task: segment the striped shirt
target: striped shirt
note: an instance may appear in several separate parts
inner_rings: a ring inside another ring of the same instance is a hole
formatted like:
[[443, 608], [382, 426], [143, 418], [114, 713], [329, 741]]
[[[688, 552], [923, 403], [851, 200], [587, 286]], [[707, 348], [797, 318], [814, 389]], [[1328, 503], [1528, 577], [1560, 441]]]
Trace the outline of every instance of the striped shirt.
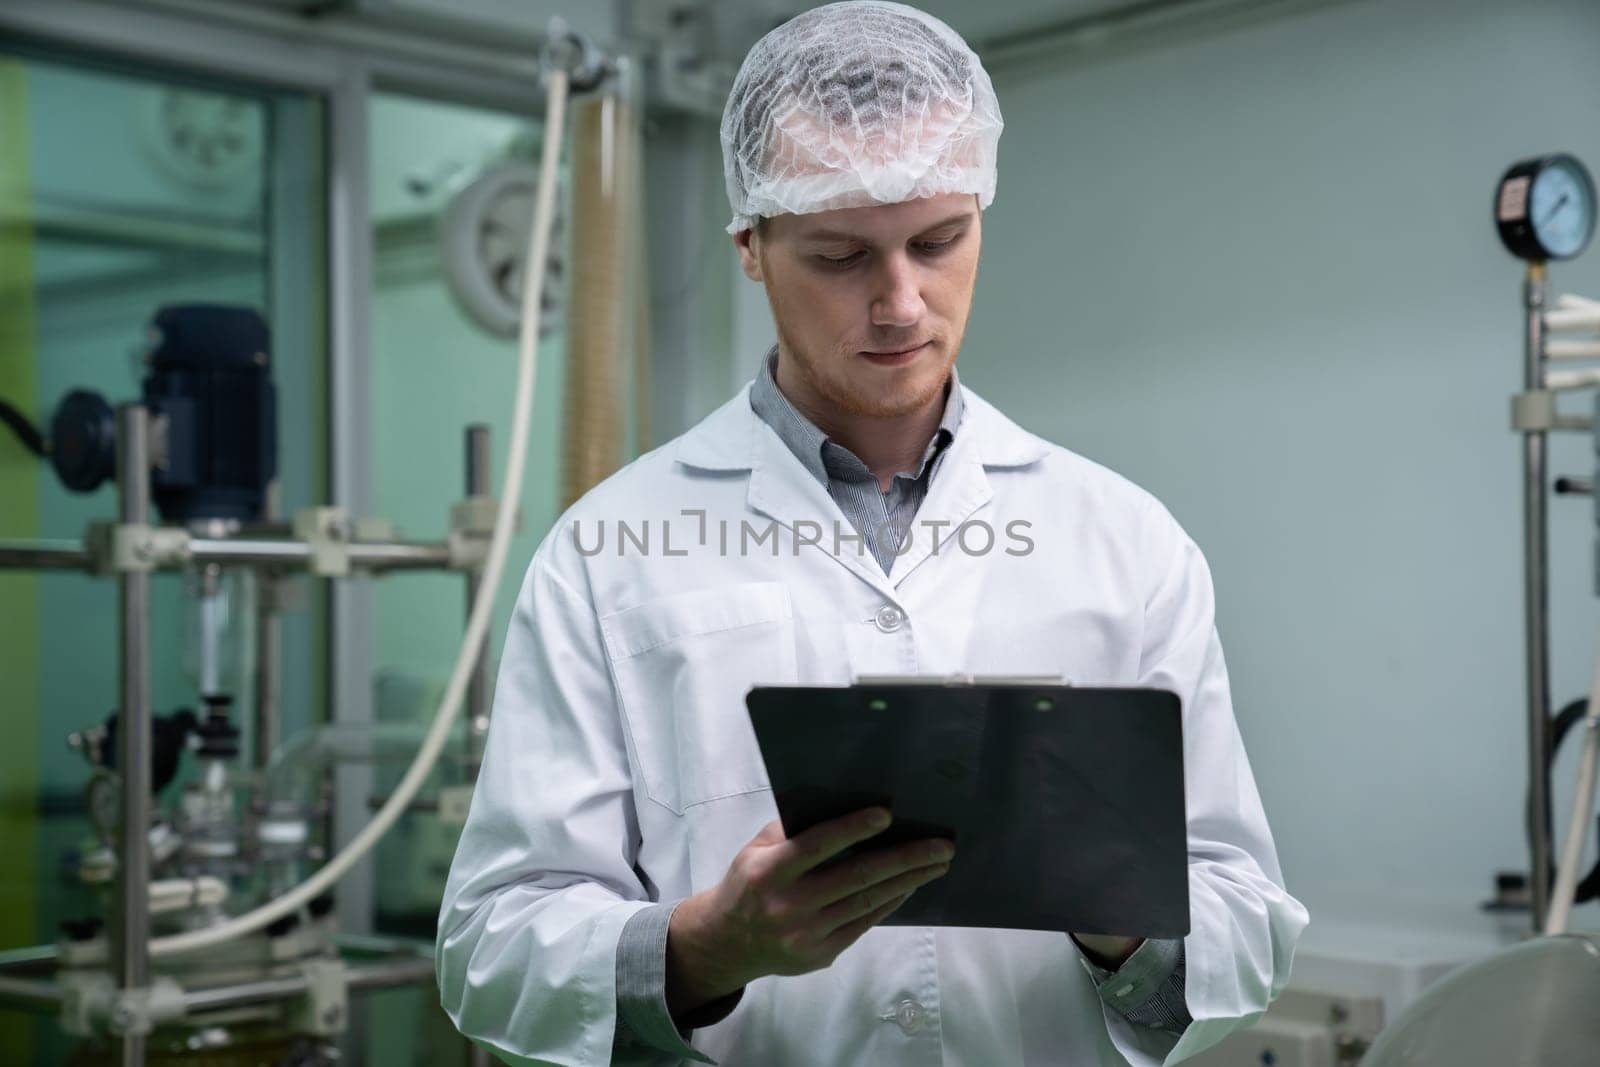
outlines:
[[777, 386], [775, 378], [778, 355], [776, 345], [763, 360], [763, 366], [750, 391], [750, 406], [775, 432], [832, 497], [888, 575], [913, 520], [924, 499], [934, 473], [962, 418], [962, 401], [957, 373], [952, 366], [942, 421], [923, 452], [915, 470], [895, 473], [888, 490], [880, 490], [878, 478], [856, 454], [826, 436], [817, 426], [797, 410]]

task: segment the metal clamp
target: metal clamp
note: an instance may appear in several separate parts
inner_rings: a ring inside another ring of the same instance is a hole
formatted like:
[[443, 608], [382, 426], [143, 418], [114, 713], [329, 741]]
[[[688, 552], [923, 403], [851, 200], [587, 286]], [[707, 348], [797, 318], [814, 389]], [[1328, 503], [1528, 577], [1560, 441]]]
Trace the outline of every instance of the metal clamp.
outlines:
[[97, 971], [63, 975], [60, 1023], [64, 1032], [85, 1038], [102, 1032], [118, 1036], [129, 1034], [147, 1034], [159, 1025], [180, 1020], [185, 1016], [184, 991], [171, 978], [157, 978], [150, 986], [134, 989], [118, 989], [109, 974]]
[[1565, 431], [1588, 433], [1595, 429], [1596, 421], [1588, 416], [1562, 415], [1557, 410], [1556, 393], [1549, 390], [1539, 390], [1514, 395], [1512, 399], [1512, 429], [1521, 432]]
[[594, 91], [616, 67], [588, 37], [571, 29], [558, 15], [550, 20], [538, 56], [541, 70], [547, 73], [558, 69], [567, 72], [571, 89], [575, 92]]
[[1512, 429], [1521, 432], [1547, 431], [1554, 428], [1557, 420], [1555, 394], [1545, 389], [1515, 394], [1512, 398]]
[[184, 561], [189, 556], [190, 534], [182, 528], [95, 521], [89, 524], [85, 539], [91, 571], [98, 575], [135, 572], [150, 572], [162, 566]]
[[307, 982], [307, 993], [297, 1004], [292, 1014], [292, 1022], [305, 1032], [320, 1036], [334, 1036], [344, 1031], [348, 1017], [348, 990], [345, 964], [338, 957], [312, 960], [302, 964], [300, 969]]
[[296, 513], [293, 522], [294, 536], [306, 543], [309, 549], [308, 567], [311, 573], [325, 577], [348, 577], [351, 570], [348, 547], [352, 525], [344, 508], [316, 507], [302, 510]]
[[[458, 501], [451, 506], [450, 525], [447, 541], [450, 566], [454, 569], [470, 569], [481, 566], [487, 554], [488, 542], [493, 533], [499, 505], [497, 498], [487, 496], [473, 496]], [[513, 532], [520, 532], [522, 525], [520, 508], [513, 518]]]

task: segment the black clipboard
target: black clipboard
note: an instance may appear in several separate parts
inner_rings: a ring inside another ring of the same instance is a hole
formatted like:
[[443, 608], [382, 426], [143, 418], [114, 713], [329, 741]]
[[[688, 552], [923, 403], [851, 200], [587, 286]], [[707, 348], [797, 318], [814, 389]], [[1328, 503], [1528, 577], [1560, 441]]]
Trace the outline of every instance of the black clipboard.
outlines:
[[793, 837], [812, 825], [877, 804], [894, 812], [892, 827], [856, 848], [871, 848], [932, 835], [955, 840], [956, 856], [947, 875], [923, 886], [883, 924], [1013, 928], [1152, 938], [1182, 938], [1190, 926], [1180, 700], [1169, 691], [1140, 688], [1083, 688], [1059, 683], [860, 679], [854, 686], [757, 686], [745, 698], [786, 835]]

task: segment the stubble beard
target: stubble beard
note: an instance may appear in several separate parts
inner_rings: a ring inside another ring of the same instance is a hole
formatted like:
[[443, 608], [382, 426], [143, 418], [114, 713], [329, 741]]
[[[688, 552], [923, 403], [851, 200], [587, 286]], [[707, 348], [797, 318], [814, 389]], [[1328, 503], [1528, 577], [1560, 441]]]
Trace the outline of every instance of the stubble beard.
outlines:
[[[917, 412], [930, 405], [943, 393], [954, 358], [947, 359], [940, 375], [925, 378], [919, 374], [914, 389], [906, 388], [864, 396], [839, 378], [821, 371], [820, 367], [844, 367], [849, 360], [865, 359], [854, 351], [830, 353], [820, 362], [805, 351], [779, 323], [778, 332], [784, 352], [793, 358], [795, 371], [812, 393], [833, 407], [854, 417], [877, 418], [897, 418]], [[944, 345], [943, 339], [935, 339], [933, 353], [923, 353], [918, 359], [927, 360], [940, 353]]]

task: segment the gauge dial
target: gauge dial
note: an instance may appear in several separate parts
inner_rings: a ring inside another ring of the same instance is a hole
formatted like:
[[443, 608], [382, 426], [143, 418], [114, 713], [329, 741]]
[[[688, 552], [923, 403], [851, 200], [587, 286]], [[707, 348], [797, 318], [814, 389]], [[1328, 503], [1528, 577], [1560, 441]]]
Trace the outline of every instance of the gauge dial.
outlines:
[[1502, 241], [1513, 254], [1532, 261], [1571, 259], [1583, 251], [1593, 234], [1596, 222], [1596, 197], [1594, 184], [1585, 166], [1571, 155], [1557, 154], [1518, 162], [1502, 178], [1496, 194], [1496, 221]]
[[1538, 240], [1551, 254], [1552, 258], [1567, 258], [1580, 252], [1586, 244], [1595, 222], [1594, 195], [1588, 177], [1574, 161], [1560, 161], [1542, 170], [1532, 184], [1530, 217]]

